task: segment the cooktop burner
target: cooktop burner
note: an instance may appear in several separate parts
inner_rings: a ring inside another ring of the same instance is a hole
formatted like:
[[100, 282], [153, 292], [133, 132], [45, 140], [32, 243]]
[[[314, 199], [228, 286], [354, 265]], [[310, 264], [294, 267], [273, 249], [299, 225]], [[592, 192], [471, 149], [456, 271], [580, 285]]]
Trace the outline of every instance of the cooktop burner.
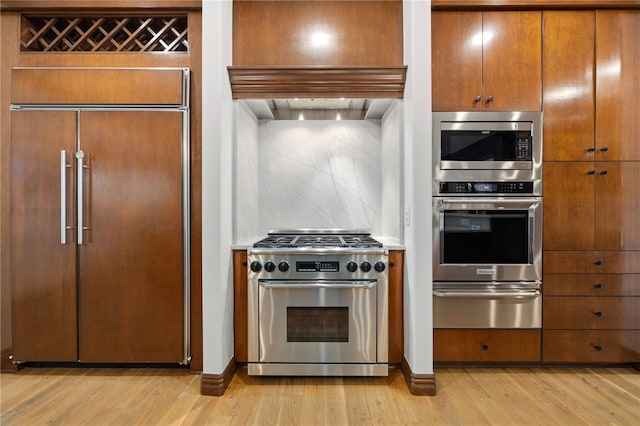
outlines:
[[309, 247], [314, 248], [333, 247], [356, 248], [364, 248], [383, 247], [383, 244], [374, 239], [367, 234], [327, 234], [321, 233], [281, 234], [270, 234], [264, 239], [253, 244], [254, 248], [305, 248]]

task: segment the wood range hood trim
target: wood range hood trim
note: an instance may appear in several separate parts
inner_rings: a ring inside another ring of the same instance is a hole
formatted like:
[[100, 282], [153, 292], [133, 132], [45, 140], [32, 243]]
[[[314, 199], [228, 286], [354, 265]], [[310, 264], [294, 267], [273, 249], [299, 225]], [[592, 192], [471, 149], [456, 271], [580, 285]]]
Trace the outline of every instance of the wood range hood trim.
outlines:
[[233, 99], [262, 99], [299, 97], [304, 98], [322, 97], [327, 98], [347, 97], [352, 98], [392, 98], [403, 99], [407, 68], [406, 64], [397, 66], [229, 66], [228, 70]]

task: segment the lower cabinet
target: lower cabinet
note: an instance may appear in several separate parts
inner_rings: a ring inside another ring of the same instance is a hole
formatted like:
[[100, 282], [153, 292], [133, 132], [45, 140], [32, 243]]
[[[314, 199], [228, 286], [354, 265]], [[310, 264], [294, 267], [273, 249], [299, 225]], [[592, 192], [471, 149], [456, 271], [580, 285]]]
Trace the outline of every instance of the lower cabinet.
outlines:
[[543, 333], [543, 353], [542, 357], [544, 362], [573, 363], [640, 363], [640, 330], [600, 330], [596, 329], [582, 330], [551, 330], [545, 329]]
[[562, 252], [548, 251], [544, 253], [545, 271], [543, 282], [544, 293], [543, 304], [542, 361], [547, 363], [640, 363], [640, 252], [628, 251], [578, 251]]
[[434, 329], [434, 362], [474, 362], [485, 363], [508, 362], [540, 362], [541, 343], [540, 330], [521, 329]]

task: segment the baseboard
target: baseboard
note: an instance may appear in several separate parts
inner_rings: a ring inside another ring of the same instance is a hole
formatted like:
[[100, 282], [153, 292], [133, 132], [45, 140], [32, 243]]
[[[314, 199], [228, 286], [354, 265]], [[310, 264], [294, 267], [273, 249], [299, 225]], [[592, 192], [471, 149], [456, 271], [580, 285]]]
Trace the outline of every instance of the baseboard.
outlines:
[[236, 370], [236, 365], [235, 358], [232, 358], [224, 370], [222, 374], [209, 374], [203, 373], [201, 374], [200, 393], [201, 395], [212, 396], [222, 396], [228, 387]]
[[404, 377], [411, 393], [411, 394], [419, 396], [436, 396], [436, 387], [435, 374], [414, 374], [411, 369], [407, 360], [403, 357], [401, 366]]

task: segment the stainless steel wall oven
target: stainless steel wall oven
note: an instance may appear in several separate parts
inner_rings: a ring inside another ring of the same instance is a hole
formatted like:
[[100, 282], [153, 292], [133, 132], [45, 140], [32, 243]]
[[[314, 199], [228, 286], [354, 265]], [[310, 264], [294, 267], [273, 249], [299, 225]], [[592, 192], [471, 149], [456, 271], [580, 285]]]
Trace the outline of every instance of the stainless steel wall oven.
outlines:
[[542, 117], [540, 112], [476, 113], [461, 112], [457, 113], [434, 113], [433, 158], [434, 181], [433, 214], [433, 234], [434, 328], [539, 328], [541, 323], [542, 235], [542, 142], [541, 129]]

